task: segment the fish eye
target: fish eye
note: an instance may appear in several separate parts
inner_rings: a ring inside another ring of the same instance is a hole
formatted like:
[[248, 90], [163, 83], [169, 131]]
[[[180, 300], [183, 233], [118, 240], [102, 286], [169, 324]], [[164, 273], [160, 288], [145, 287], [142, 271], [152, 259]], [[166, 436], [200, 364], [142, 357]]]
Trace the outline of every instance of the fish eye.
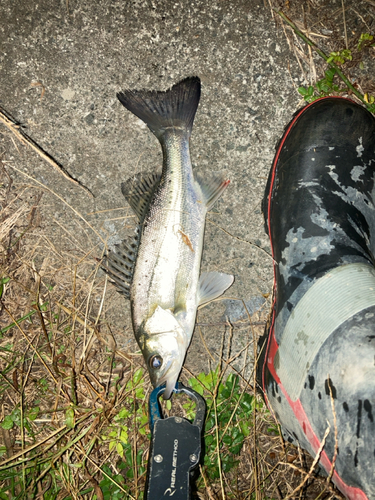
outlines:
[[153, 355], [149, 360], [149, 366], [154, 369], [158, 369], [162, 366], [163, 360], [161, 356], [157, 355]]

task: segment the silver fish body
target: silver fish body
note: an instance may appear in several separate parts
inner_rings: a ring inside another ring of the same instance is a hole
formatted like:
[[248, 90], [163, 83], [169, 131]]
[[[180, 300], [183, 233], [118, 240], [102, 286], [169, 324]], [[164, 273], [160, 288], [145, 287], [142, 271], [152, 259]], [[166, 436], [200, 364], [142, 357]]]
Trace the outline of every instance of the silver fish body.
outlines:
[[[124, 247], [107, 256], [107, 270], [115, 282], [130, 299], [134, 332], [146, 362], [152, 383], [156, 387], [166, 382], [164, 398], [169, 398], [177, 381], [194, 329], [197, 307], [222, 294], [233, 282], [233, 276], [217, 273], [204, 273], [199, 276], [203, 244], [206, 213], [230, 182], [221, 176], [213, 176], [209, 182], [194, 177], [190, 158], [189, 143], [192, 126], [200, 94], [200, 80], [195, 77], [183, 80], [166, 92], [127, 91], [118, 95], [121, 102], [131, 111], [147, 123], [152, 132], [159, 138], [163, 152], [163, 167], [161, 175], [141, 176], [128, 180], [122, 187], [123, 192], [139, 218], [138, 233], [132, 244], [126, 243]], [[128, 251], [130, 246], [134, 254]]]

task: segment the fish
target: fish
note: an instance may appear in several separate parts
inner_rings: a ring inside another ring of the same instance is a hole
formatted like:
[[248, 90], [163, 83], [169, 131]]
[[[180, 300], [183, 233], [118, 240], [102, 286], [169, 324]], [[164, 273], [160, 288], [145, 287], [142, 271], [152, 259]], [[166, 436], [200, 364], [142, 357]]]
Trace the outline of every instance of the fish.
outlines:
[[206, 215], [231, 181], [221, 174], [213, 174], [208, 177], [193, 173], [189, 147], [194, 118], [200, 101], [201, 83], [199, 77], [188, 77], [174, 85], [168, 91], [126, 90], [116, 94], [122, 105], [144, 122], [159, 141], [163, 152], [163, 164], [161, 172], [137, 173], [121, 185], [122, 192], [138, 219], [135, 233], [106, 254], [103, 266], [120, 293], [130, 299], [133, 330], [147, 366], [151, 382], [155, 388], [165, 383], [164, 399], [170, 399], [182, 368], [193, 333], [198, 307], [220, 296], [234, 281], [234, 276], [214, 271], [200, 273]]

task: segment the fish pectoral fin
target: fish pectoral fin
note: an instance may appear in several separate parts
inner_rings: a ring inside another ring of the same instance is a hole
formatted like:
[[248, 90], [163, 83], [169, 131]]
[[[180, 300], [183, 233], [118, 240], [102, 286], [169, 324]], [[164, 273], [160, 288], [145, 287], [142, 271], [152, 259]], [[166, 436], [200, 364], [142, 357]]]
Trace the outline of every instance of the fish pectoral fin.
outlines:
[[108, 252], [104, 257], [101, 267], [108, 275], [112, 282], [117, 288], [119, 292], [129, 298], [130, 294], [130, 287], [133, 278], [134, 268], [139, 246], [139, 228], [138, 226], [134, 235], [124, 240], [119, 244], [115, 245], [115, 250]]
[[196, 181], [199, 185], [202, 191], [207, 208], [208, 212], [217, 200], [221, 195], [230, 182], [224, 174], [211, 174], [211, 178], [209, 179], [198, 173], [195, 174]]
[[161, 177], [161, 173], [145, 173], [141, 172], [136, 174], [121, 184], [121, 189], [122, 193], [141, 223], [143, 222], [153, 195], [159, 184]]
[[222, 273], [216, 271], [212, 271], [214, 272], [202, 273], [199, 279], [198, 300], [199, 306], [209, 302], [222, 295], [226, 289], [228, 289], [232, 284], [234, 280], [234, 276]]

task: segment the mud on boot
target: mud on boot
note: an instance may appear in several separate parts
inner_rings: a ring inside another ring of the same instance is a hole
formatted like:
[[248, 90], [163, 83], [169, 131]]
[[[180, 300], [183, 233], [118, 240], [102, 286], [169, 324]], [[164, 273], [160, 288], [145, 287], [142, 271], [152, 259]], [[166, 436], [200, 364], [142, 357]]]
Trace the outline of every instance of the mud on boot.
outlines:
[[[268, 181], [263, 203], [266, 230], [269, 234], [274, 262], [274, 297], [269, 325], [259, 343], [258, 380], [270, 408], [281, 424], [284, 436], [289, 441], [296, 441], [314, 457], [318, 451], [329, 423], [330, 429], [319, 461], [328, 474], [331, 470], [333, 457], [337, 454], [332, 480], [349, 499], [375, 499], [375, 279], [374, 258], [375, 236], [374, 180], [375, 172], [375, 119], [368, 111], [346, 98], [323, 98], [300, 110], [289, 125], [280, 141]], [[336, 416], [337, 438], [336, 444], [332, 400]]]

